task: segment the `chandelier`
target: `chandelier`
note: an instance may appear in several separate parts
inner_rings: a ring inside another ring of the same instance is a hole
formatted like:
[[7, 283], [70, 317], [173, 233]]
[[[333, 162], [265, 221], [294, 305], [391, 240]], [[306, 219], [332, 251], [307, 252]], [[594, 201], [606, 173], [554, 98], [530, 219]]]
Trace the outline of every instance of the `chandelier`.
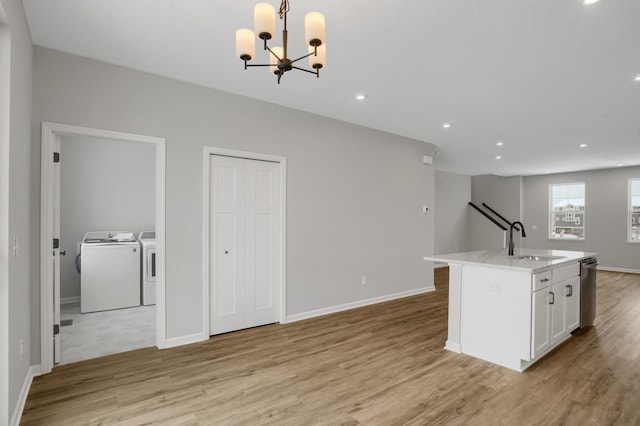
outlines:
[[[288, 44], [287, 15], [289, 11], [289, 0], [282, 0], [278, 14], [284, 25], [282, 33], [282, 46], [270, 48], [267, 42], [275, 36], [275, 8], [269, 3], [258, 3], [254, 10], [254, 24], [255, 32], [245, 28], [236, 30], [236, 54], [239, 59], [243, 60], [245, 69], [249, 67], [270, 67], [277, 78], [278, 84], [285, 73], [294, 69], [314, 74], [319, 78], [319, 72], [326, 64], [325, 34], [324, 27], [324, 16], [318, 12], [310, 12], [305, 17], [305, 37], [308, 48], [308, 54], [294, 59], [289, 59]], [[269, 50], [269, 64], [248, 64], [255, 57], [255, 35], [263, 41], [265, 50]], [[296, 64], [307, 57], [309, 65], [314, 71], [297, 66]]]

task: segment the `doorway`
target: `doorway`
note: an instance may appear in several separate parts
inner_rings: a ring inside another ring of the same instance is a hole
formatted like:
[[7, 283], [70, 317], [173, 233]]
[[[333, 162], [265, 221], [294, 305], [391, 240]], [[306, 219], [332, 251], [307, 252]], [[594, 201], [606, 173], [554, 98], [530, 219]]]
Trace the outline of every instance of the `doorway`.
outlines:
[[212, 335], [283, 321], [286, 317], [285, 252], [286, 161], [284, 157], [209, 148], [205, 148], [204, 211], [204, 285], [206, 305], [204, 311], [209, 313], [205, 329]]
[[[62, 135], [60, 143], [58, 167], [60, 171], [59, 211], [60, 235], [60, 319], [59, 323], [60, 351], [54, 362], [64, 364], [147, 347], [155, 346], [155, 300], [142, 300], [141, 283], [142, 246], [137, 240], [143, 231], [155, 235], [155, 149], [153, 145], [119, 140]], [[90, 242], [104, 232], [122, 235], [118, 239], [127, 241], [96, 244], [85, 242], [87, 235]]]
[[[154, 208], [156, 239], [156, 302], [155, 317], [156, 331], [154, 340], [159, 349], [166, 346], [165, 326], [164, 269], [164, 204], [165, 182], [165, 139], [159, 138], [43, 122], [42, 126], [41, 205], [41, 350], [41, 366], [43, 374], [52, 370], [60, 344], [60, 262], [61, 255], [69, 251], [70, 246], [73, 255], [77, 254], [76, 241], [67, 241], [65, 250], [60, 244], [55, 244], [60, 238], [60, 220], [58, 203], [60, 199], [56, 192], [58, 187], [59, 169], [54, 154], [55, 148], [60, 147], [62, 140], [71, 140], [79, 138], [93, 138], [127, 144], [132, 143], [149, 146], [155, 154], [155, 171], [153, 179], [155, 188], [155, 197]], [[105, 231], [92, 229], [88, 231]]]

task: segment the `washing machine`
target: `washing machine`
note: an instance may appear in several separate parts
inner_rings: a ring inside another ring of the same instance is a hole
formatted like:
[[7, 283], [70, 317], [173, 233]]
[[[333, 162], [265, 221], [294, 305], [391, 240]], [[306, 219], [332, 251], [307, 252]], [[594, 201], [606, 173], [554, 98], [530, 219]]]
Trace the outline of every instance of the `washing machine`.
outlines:
[[106, 231], [86, 232], [81, 245], [81, 313], [101, 311], [139, 306], [141, 301], [140, 290], [140, 244], [132, 233], [128, 232]]
[[142, 299], [142, 305], [156, 305], [156, 238], [155, 231], [144, 231], [139, 234], [138, 239], [141, 245], [142, 251], [141, 289]]

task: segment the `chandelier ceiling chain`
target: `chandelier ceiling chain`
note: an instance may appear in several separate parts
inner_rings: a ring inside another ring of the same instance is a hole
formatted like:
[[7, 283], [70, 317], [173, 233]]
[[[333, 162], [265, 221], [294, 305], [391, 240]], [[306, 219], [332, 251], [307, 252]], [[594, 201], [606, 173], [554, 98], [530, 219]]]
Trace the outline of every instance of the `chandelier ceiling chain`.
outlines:
[[[296, 59], [290, 59], [288, 55], [288, 40], [287, 15], [290, 9], [289, 0], [282, 0], [279, 8], [278, 15], [283, 22], [282, 39], [282, 46], [270, 48], [267, 41], [272, 39], [275, 34], [275, 9], [270, 3], [258, 3], [254, 9], [254, 24], [255, 32], [249, 29], [244, 28], [236, 31], [236, 54], [244, 63], [245, 70], [249, 67], [269, 67], [277, 77], [278, 84], [285, 73], [293, 69], [315, 74], [318, 78], [320, 69], [326, 66], [326, 55], [324, 21], [324, 16], [318, 12], [310, 12], [305, 17], [305, 35], [308, 53]], [[255, 57], [255, 40], [256, 36], [263, 41], [263, 49], [269, 52], [269, 64], [248, 64]], [[293, 64], [308, 57], [309, 65], [314, 71], [303, 68]]]

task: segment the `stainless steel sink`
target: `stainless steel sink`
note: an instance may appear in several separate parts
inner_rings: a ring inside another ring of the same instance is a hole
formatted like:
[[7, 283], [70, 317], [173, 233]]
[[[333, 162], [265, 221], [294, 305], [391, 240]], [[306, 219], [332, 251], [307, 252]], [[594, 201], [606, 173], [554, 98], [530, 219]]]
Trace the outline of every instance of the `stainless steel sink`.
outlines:
[[514, 259], [524, 261], [550, 261], [565, 258], [562, 256], [556, 256], [534, 255], [518, 255], [520, 256], [515, 256]]

